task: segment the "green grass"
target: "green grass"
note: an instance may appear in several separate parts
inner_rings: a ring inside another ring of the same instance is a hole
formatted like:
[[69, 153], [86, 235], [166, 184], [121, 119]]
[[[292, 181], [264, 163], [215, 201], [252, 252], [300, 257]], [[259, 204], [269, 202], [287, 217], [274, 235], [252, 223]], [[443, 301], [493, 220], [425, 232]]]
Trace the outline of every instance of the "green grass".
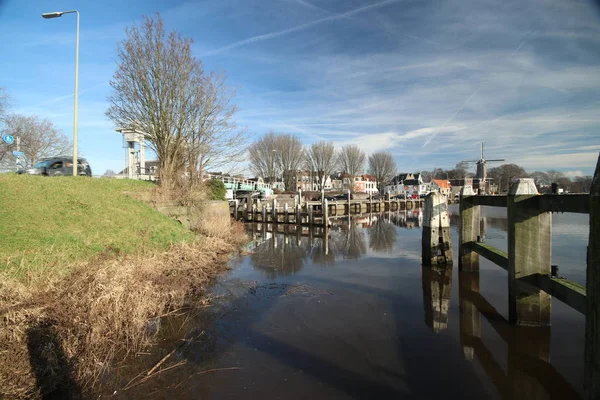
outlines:
[[0, 271], [9, 269], [19, 275], [27, 271], [42, 268], [48, 272], [64, 273], [77, 263], [91, 259], [103, 252], [131, 254], [142, 251], [167, 248], [172, 243], [192, 240], [193, 235], [177, 222], [159, 213], [149, 206], [128, 196], [123, 192], [149, 191], [154, 186], [150, 183], [130, 180], [102, 179], [92, 179], [84, 177], [48, 177], [5, 174], [0, 176]]

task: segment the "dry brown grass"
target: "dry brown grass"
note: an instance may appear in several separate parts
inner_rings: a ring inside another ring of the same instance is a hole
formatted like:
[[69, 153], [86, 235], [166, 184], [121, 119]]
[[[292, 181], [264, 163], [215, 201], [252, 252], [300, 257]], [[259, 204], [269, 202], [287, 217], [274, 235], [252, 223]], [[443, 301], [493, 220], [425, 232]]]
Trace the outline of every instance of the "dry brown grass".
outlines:
[[[214, 223], [196, 243], [175, 245], [168, 252], [130, 256], [108, 254], [76, 268], [72, 274], [62, 278], [36, 276], [27, 281], [19, 281], [0, 275], [0, 356], [3, 361], [0, 366], [0, 398], [37, 398], [55, 390], [68, 390], [69, 385], [75, 385], [86, 391], [94, 387], [98, 380], [115, 362], [130, 353], [139, 351], [151, 343], [154, 334], [148, 327], [150, 321], [199, 297], [212, 279], [227, 268], [229, 258], [245, 240], [241, 224], [226, 225]], [[62, 394], [77, 397], [72, 392], [58, 391]]]

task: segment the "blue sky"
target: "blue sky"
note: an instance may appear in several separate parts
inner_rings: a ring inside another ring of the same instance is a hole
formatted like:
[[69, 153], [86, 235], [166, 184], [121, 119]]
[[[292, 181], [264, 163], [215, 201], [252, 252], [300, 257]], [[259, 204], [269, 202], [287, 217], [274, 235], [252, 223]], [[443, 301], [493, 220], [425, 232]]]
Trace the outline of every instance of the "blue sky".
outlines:
[[161, 12], [168, 30], [176, 29], [195, 40], [194, 52], [209, 69], [226, 71], [229, 84], [238, 88], [239, 121], [253, 138], [270, 130], [296, 134], [307, 144], [319, 140], [333, 140], [339, 145], [357, 143], [367, 152], [391, 150], [401, 171], [452, 167], [460, 160], [477, 158], [481, 141], [485, 142], [487, 158], [502, 158], [531, 170], [560, 169], [571, 175], [592, 174], [600, 149], [600, 7], [597, 2], [566, 0], [464, 0], [458, 1], [307, 0], [85, 1], [0, 0], [0, 86], [7, 88], [12, 100], [11, 111], [48, 117], [70, 137], [72, 132], [75, 15], [44, 21], [41, 13], [76, 8], [81, 12], [79, 135], [80, 148], [99, 175], [107, 169], [120, 170], [125, 166], [122, 139], [104, 113], [110, 93], [109, 82], [115, 69], [116, 44], [124, 38], [124, 28], [140, 22], [141, 16]]

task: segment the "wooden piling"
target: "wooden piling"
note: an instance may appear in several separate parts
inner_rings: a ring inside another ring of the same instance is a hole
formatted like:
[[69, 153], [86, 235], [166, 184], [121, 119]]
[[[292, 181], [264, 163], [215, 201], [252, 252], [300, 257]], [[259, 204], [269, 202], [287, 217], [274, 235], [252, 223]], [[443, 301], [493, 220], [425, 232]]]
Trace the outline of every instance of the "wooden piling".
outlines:
[[301, 206], [299, 202], [297, 205], [296, 203], [295, 216], [295, 223], [298, 224], [302, 224], [301, 210]]
[[314, 224], [313, 206], [311, 204], [307, 204], [307, 208], [308, 218], [309, 229], [311, 229]]
[[[352, 214], [351, 213], [351, 191], [349, 188], [347, 192], [348, 208], [348, 215]], [[353, 184], [352, 182], [351, 184]]]
[[465, 243], [473, 242], [477, 242], [480, 235], [480, 206], [474, 205], [470, 198], [475, 195], [471, 185], [466, 185], [461, 189], [460, 196], [460, 208], [459, 247], [459, 271], [479, 271], [479, 266], [480, 256], [475, 252], [466, 248]]
[[533, 180], [529, 178], [518, 179], [510, 186], [507, 202], [508, 230], [508, 254], [509, 300], [509, 319], [512, 324], [527, 326], [541, 326], [550, 325], [551, 296], [544, 291], [517, 280], [534, 274], [549, 275], [551, 271], [551, 241], [552, 215], [548, 212], [540, 212], [538, 205], [538, 193]]
[[278, 222], [278, 215], [277, 202], [275, 198], [272, 201], [272, 222], [275, 224], [279, 223]]
[[422, 259], [423, 265], [445, 265], [453, 263], [452, 256], [449, 219], [447, 209], [446, 198], [439, 193], [430, 193], [427, 197], [425, 202], [422, 237]]
[[590, 191], [590, 209], [589, 240], [587, 258], [586, 297], [586, 320], [585, 343], [585, 394], [587, 399], [596, 399], [600, 398], [600, 157], [599, 155]]
[[284, 222], [285, 224], [289, 224], [290, 223], [289, 216], [288, 204], [287, 201], [284, 205]]

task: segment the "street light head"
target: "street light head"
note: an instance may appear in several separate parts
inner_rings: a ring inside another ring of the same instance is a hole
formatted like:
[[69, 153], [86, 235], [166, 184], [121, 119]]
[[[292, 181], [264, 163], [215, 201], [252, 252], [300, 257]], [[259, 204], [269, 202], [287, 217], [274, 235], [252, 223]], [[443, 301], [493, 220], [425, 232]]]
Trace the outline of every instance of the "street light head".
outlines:
[[42, 14], [42, 17], [46, 19], [57, 18], [62, 16], [63, 14], [63, 12], [49, 12], [51, 13], [46, 13]]

